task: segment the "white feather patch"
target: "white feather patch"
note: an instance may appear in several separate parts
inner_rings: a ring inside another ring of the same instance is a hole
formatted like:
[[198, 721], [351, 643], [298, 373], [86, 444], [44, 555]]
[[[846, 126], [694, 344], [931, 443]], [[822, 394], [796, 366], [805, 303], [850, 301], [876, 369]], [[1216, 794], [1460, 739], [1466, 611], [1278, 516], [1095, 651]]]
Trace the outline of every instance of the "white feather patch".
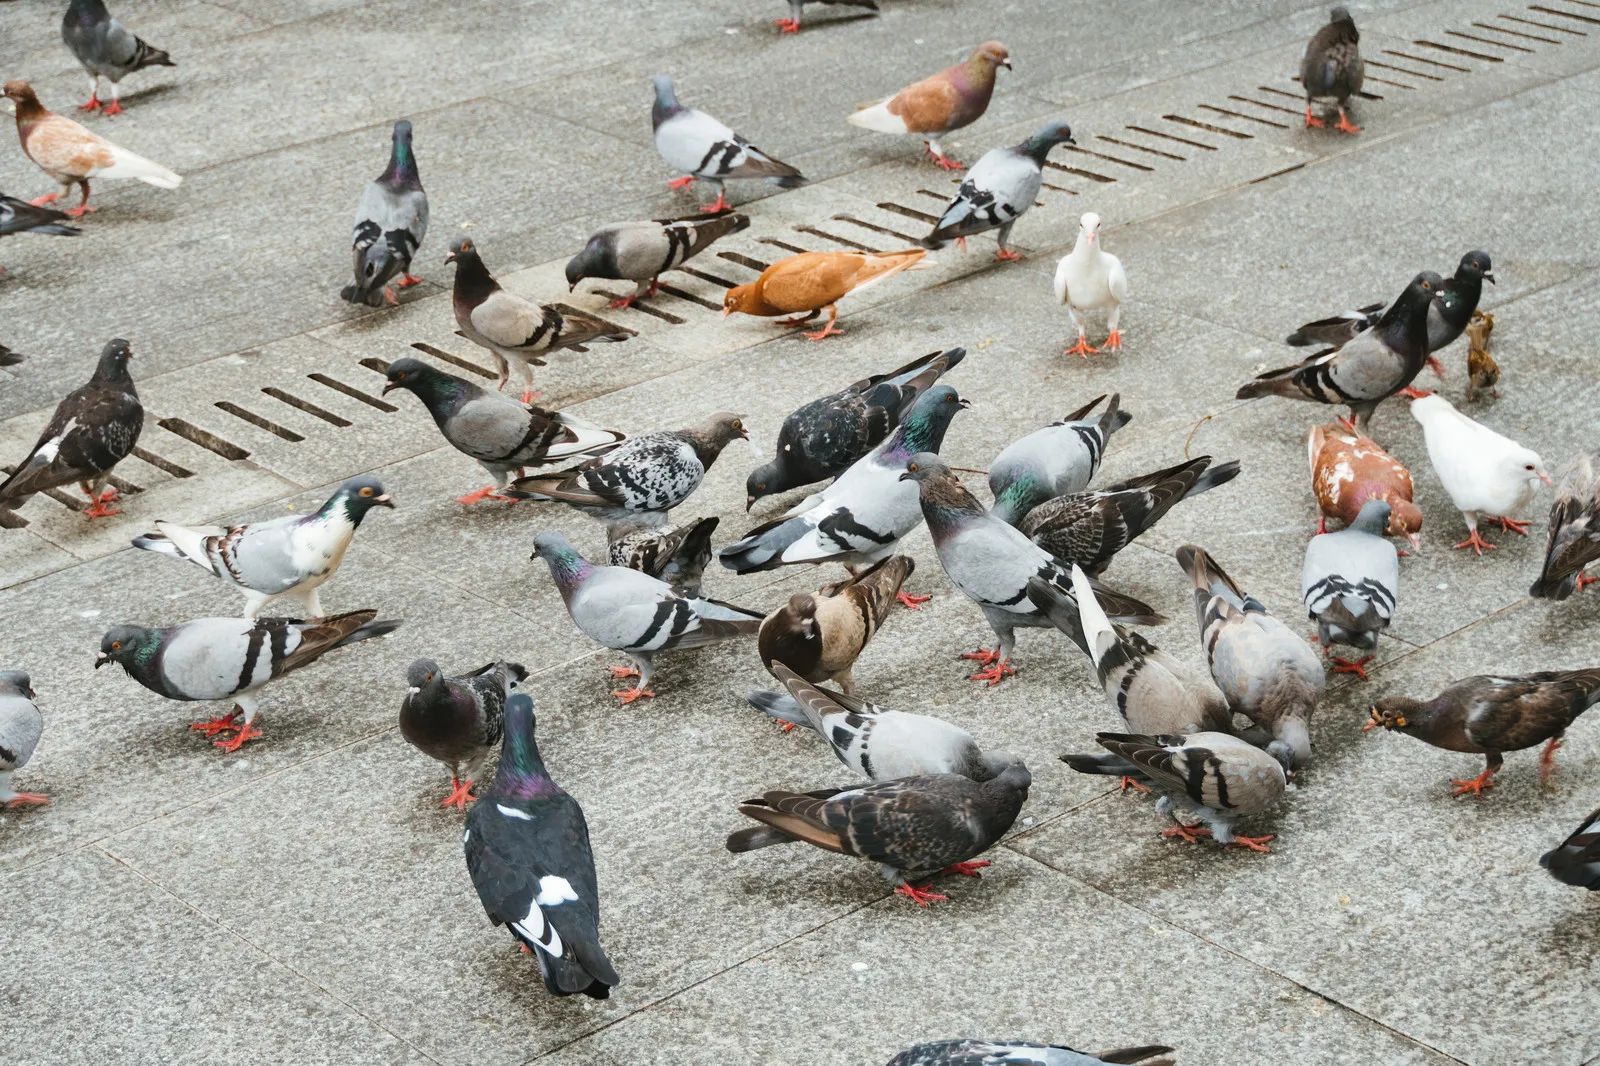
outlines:
[[502, 815], [526, 821], [533, 821], [534, 817], [520, 810], [496, 803], [496, 808]]
[[579, 897], [566, 879], [555, 875], [546, 875], [539, 880], [539, 890], [534, 902], [539, 906], [555, 906], [570, 901], [577, 901]]

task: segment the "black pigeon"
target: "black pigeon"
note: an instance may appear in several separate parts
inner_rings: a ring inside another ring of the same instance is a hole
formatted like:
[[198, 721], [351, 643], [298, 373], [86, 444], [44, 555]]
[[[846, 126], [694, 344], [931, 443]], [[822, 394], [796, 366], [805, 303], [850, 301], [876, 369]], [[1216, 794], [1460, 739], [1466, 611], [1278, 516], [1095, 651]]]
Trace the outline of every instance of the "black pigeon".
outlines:
[[1329, 23], [1317, 31], [1306, 45], [1301, 58], [1300, 77], [1306, 96], [1305, 122], [1308, 127], [1322, 127], [1325, 121], [1313, 115], [1313, 102], [1318, 99], [1334, 99], [1340, 116], [1335, 128], [1350, 134], [1358, 133], [1360, 128], [1350, 123], [1346, 114], [1349, 98], [1360, 91], [1364, 78], [1364, 64], [1359, 51], [1359, 33], [1347, 9], [1341, 6], [1331, 9]]
[[101, 108], [98, 92], [100, 79], [105, 77], [111, 84], [111, 101], [105, 105], [104, 114], [108, 116], [120, 114], [119, 83], [127, 74], [152, 66], [177, 66], [167, 52], [153, 47], [127, 30], [119, 21], [110, 15], [103, 0], [71, 0], [62, 21], [62, 39], [91, 78], [91, 98], [80, 110], [95, 111]]
[[644, 521], [634, 524], [615, 524], [608, 527], [608, 565], [630, 568], [664, 581], [676, 591], [690, 598], [697, 598], [700, 593], [704, 569], [711, 556], [711, 537], [719, 523], [719, 517], [707, 517], [691, 523], [656, 526]]
[[467, 815], [464, 849], [468, 870], [486, 912], [495, 926], [506, 925], [523, 948], [537, 957], [546, 988], [556, 997], [579, 993], [605, 1000], [620, 978], [600, 944], [597, 878], [586, 822], [580, 804], [550, 779], [536, 743], [534, 702], [525, 692], [511, 695], [505, 709], [505, 735], [498, 771], [490, 786]]
[[71, 393], [60, 403], [30, 454], [0, 486], [0, 508], [14, 510], [23, 506], [33, 494], [77, 482], [91, 502], [83, 514], [91, 519], [120, 513], [108, 505], [119, 497], [116, 488], [104, 489], [114, 467], [133, 450], [142, 429], [144, 412], [126, 365], [132, 354], [128, 341], [116, 338], [105, 345], [93, 376], [87, 384]]
[[822, 849], [878, 862], [886, 879], [920, 905], [947, 898], [910, 883], [953, 872], [974, 877], [987, 862], [969, 862], [995, 844], [1012, 825], [1028, 795], [1032, 774], [1018, 761], [993, 779], [980, 783], [955, 774], [914, 776], [847, 789], [825, 789], [801, 794], [776, 789], [740, 805], [739, 812], [763, 824], [731, 833], [725, 844], [730, 852], [739, 853], [799, 840]]
[[917, 398], [966, 356], [966, 349], [960, 347], [926, 355], [890, 372], [857, 381], [838, 392], [807, 403], [787, 416], [779, 432], [775, 458], [753, 469], [747, 479], [747, 512], [757, 499], [839, 475], [890, 435]]
[[528, 672], [520, 664], [496, 661], [462, 677], [447, 677], [432, 659], [417, 659], [408, 667], [408, 691], [399, 713], [401, 735], [418, 750], [450, 768], [453, 791], [440, 805], [465, 808], [472, 799], [471, 788], [501, 741], [505, 703], [516, 683], [526, 678]]
[[[21, 233], [28, 233], [61, 236], [78, 236], [83, 232], [79, 229], [65, 224], [69, 217], [64, 212], [36, 205], [0, 193], [0, 237]], [[9, 365], [1, 361], [0, 365]]]
[[1371, 329], [1360, 333], [1345, 346], [1317, 353], [1299, 364], [1266, 372], [1238, 390], [1235, 398], [1244, 399], [1270, 395], [1330, 405], [1348, 404], [1354, 414], [1356, 427], [1365, 432], [1373, 412], [1383, 400], [1394, 394], [1422, 395], [1409, 386], [1429, 358], [1427, 321], [1433, 298], [1444, 284], [1437, 274], [1425, 271], [1417, 275]]
[[902, 1052], [889, 1061], [888, 1066], [1175, 1066], [1176, 1058], [1171, 1047], [1152, 1045], [1109, 1050], [1096, 1053], [1084, 1053], [1062, 1045], [1046, 1045], [1029, 1041], [962, 1039], [921, 1044]]
[[1600, 808], [1589, 815], [1576, 831], [1559, 846], [1541, 856], [1540, 865], [1550, 872], [1552, 876], [1564, 883], [1593, 891], [1600, 888], [1600, 826]]
[[428, 198], [421, 184], [412, 144], [412, 125], [404, 119], [393, 124], [391, 158], [385, 171], [366, 187], [357, 207], [353, 234], [354, 281], [340, 292], [342, 300], [377, 307], [386, 302], [396, 306], [398, 301], [390, 282], [398, 275], [403, 289], [421, 282], [410, 275], [411, 262], [427, 231], [429, 216]]
[[20, 365], [24, 360], [25, 356], [0, 343], [0, 367], [10, 367]]

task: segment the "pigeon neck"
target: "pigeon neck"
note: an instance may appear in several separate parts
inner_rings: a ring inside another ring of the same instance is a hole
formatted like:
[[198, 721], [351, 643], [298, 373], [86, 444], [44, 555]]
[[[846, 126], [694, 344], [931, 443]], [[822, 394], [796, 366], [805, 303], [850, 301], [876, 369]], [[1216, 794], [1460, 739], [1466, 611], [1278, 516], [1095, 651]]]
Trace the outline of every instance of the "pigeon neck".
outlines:
[[949, 417], [936, 417], [928, 411], [914, 411], [897, 429], [885, 454], [908, 460], [911, 455], [923, 452], [937, 453], [948, 425]]
[[501, 287], [474, 251], [473, 253], [458, 255], [454, 291], [456, 299], [474, 307]]
[[531, 729], [507, 731], [499, 767], [491, 787], [493, 796], [517, 799], [529, 799], [542, 796], [563, 794], [563, 790], [550, 779]]
[[1021, 518], [1049, 497], [1031, 476], [1024, 476], [1017, 479], [1007, 486], [995, 500], [990, 512], [1010, 523]]
[[1442, 310], [1453, 326], [1464, 322], [1476, 308], [1482, 293], [1482, 275], [1478, 273], [1458, 271], [1451, 283], [1441, 295]]
[[15, 103], [15, 117], [20, 136], [26, 137], [31, 128], [50, 116], [50, 112], [47, 111], [35, 96], [30, 95]]
[[1029, 138], [1017, 146], [1014, 150], [1019, 154], [1027, 156], [1042, 166], [1051, 150], [1057, 142], [1041, 138], [1036, 135]]
[[387, 184], [414, 187], [420, 187], [420, 178], [409, 138], [396, 138], [393, 144], [390, 162], [379, 180]]
[[98, 383], [127, 383], [131, 382], [125, 358], [119, 354], [102, 356], [97, 365], [93, 380]]
[[463, 382], [441, 373], [429, 373], [421, 376], [409, 384], [410, 389], [438, 421], [452, 409], [452, 402], [459, 396]]
[[575, 548], [567, 547], [541, 553], [545, 558], [552, 577], [565, 596], [597, 568], [579, 554]]
[[658, 90], [652, 110], [652, 128], [657, 128], [665, 121], [684, 110], [675, 97], [675, 93], [670, 90]]

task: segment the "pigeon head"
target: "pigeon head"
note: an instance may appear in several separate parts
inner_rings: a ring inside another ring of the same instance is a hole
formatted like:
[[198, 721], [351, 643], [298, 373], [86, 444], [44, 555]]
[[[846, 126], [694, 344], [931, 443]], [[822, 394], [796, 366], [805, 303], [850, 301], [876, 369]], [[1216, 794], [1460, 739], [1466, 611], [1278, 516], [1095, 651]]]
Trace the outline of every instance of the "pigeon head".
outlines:
[[671, 77], [664, 75], [657, 75], [652, 78], [655, 94], [655, 100], [652, 110], [652, 126], [659, 126], [662, 121], [683, 110], [676, 96], [674, 84]]
[[765, 312], [767, 306], [757, 285], [753, 283], [731, 287], [725, 292], [722, 315], [724, 319], [735, 312], [759, 316]]
[[397, 120], [393, 126], [391, 158], [388, 167], [378, 180], [403, 184], [419, 185], [419, 178], [412, 146], [412, 124], [406, 120]]
[[381, 391], [384, 395], [396, 389], [407, 389], [415, 394], [426, 404], [435, 399], [451, 394], [461, 381], [417, 359], [408, 357], [393, 361], [386, 372], [387, 383]]
[[702, 465], [709, 468], [727, 444], [736, 439], [749, 439], [749, 433], [740, 416], [729, 412], [716, 412], [703, 423], [688, 430], [687, 435]]
[[1267, 752], [1277, 758], [1287, 774], [1309, 762], [1311, 755], [1311, 745], [1305, 718], [1295, 715], [1280, 717], [1274, 727], [1276, 736], [1267, 746]]
[[0, 695], [11, 695], [32, 699], [36, 696], [31, 686], [31, 677], [24, 671], [17, 670], [0, 672]]
[[506, 702], [504, 714], [504, 737], [498, 769], [490, 790], [496, 797], [513, 798], [530, 798], [540, 795], [558, 794], [562, 791], [549, 778], [536, 742], [536, 715], [534, 702], [530, 695], [520, 691], [512, 694]]
[[545, 561], [554, 580], [564, 594], [594, 568], [563, 535], [553, 532], [545, 532], [537, 535], [534, 540], [535, 547], [529, 559], [539, 558]]
[[430, 659], [420, 658], [410, 664], [407, 671], [407, 678], [410, 694], [426, 693], [432, 695], [442, 687], [444, 676], [437, 663]]
[[1427, 313], [1433, 302], [1443, 290], [1444, 281], [1437, 273], [1424, 271], [1415, 276], [1404, 291], [1385, 312], [1374, 328], [1397, 350], [1420, 352], [1419, 359], [1427, 353]]
[[1019, 757], [1008, 751], [993, 751], [984, 753], [978, 758], [977, 765], [968, 768], [973, 780], [981, 782], [995, 779], [1001, 776], [1011, 767], [1023, 765]]
[[1474, 250], [1469, 252], [1461, 259], [1456, 272], [1456, 279], [1463, 281], [1481, 278], [1495, 284], [1495, 279], [1492, 272], [1492, 264], [1489, 256], [1486, 252]]
[[1093, 212], [1085, 212], [1080, 219], [1080, 236], [1082, 240], [1092, 244], [1097, 242], [1101, 223], [1100, 216]]
[[96, 381], [129, 381], [128, 361], [133, 355], [129, 342], [121, 338], [108, 341], [101, 351], [94, 376]]
[[1391, 512], [1385, 529], [1389, 536], [1402, 536], [1410, 540], [1414, 548], [1420, 546], [1420, 531], [1422, 524], [1422, 513], [1417, 504], [1410, 500], [1397, 496], [1390, 500]]
[[43, 115], [45, 111], [36, 94], [28, 82], [21, 80], [12, 80], [5, 83], [2, 95], [16, 104], [16, 115], [19, 121], [25, 121]]
[[1032, 157], [1042, 163], [1050, 150], [1060, 144], [1075, 144], [1070, 127], [1066, 122], [1049, 122], [1044, 125], [1027, 140], [1017, 147], [1019, 151]]
[[990, 68], [991, 78], [993, 69], [1002, 66], [1009, 70], [1013, 69], [1008, 50], [1004, 44], [994, 39], [983, 43], [975, 51], [969, 59], [969, 63], [981, 63], [986, 65]]
[[457, 236], [450, 244], [445, 263], [455, 262], [464, 265], [470, 262], [482, 263], [474, 242], [466, 236]]
[[1341, 5], [1331, 9], [1330, 14], [1330, 23], [1349, 23], [1353, 28], [1353, 19], [1347, 8]]
[[376, 506], [394, 508], [393, 501], [376, 477], [368, 475], [351, 479], [345, 482], [325, 504], [323, 510], [328, 511], [341, 506], [345, 515], [353, 525], [358, 525], [370, 509]]
[[751, 508], [755, 501], [767, 495], [784, 490], [768, 487], [787, 484], [784, 475], [785, 461], [785, 453], [780, 451], [776, 457], [754, 468], [747, 477], [747, 513]]
[[940, 384], [920, 395], [902, 421], [884, 452], [896, 452], [907, 457], [920, 452], [938, 452], [951, 420], [956, 413], [971, 406], [969, 401], [961, 399], [954, 388]]
[[590, 239], [583, 249], [568, 262], [565, 269], [565, 276], [569, 283], [569, 291], [574, 290], [578, 282], [586, 278], [614, 277], [617, 271], [606, 263], [612, 256], [599, 234]]
[[1539, 455], [1530, 449], [1517, 445], [1512, 445], [1497, 458], [1495, 474], [1509, 481], [1524, 480], [1532, 491], [1541, 483], [1548, 486], [1555, 484], [1545, 468]]
[[989, 783], [990, 787], [1006, 792], [1020, 793], [1019, 800], [1025, 800], [1032, 783], [1031, 773], [1020, 759], [1014, 761]]
[[1405, 697], [1386, 697], [1377, 701], [1370, 709], [1369, 719], [1362, 727], [1363, 733], [1378, 728], [1413, 734], [1422, 732], [1431, 721], [1432, 713], [1427, 704]]
[[112, 628], [103, 635], [100, 649], [95, 662], [96, 669], [110, 662], [116, 662], [131, 670], [137, 664], [144, 662], [156, 651], [159, 644], [159, 631], [133, 625], [120, 625]]
[[1388, 502], [1377, 498], [1369, 498], [1363, 504], [1354, 522], [1348, 527], [1381, 537], [1386, 531], [1392, 509]]

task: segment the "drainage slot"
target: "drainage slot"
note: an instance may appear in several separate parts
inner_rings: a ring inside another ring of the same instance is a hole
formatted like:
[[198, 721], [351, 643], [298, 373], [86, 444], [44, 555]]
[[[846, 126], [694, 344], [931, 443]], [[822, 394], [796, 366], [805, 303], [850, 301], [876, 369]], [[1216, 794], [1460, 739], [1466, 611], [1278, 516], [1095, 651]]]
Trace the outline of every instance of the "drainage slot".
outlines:
[[1504, 28], [1478, 22], [1472, 22], [1473, 26], [1484, 30], [1554, 45], [1558, 45], [1562, 43], [1557, 39]]
[[734, 288], [738, 283], [698, 269], [685, 266], [676, 268], [684, 273], [724, 288]]
[[[419, 351], [488, 379], [497, 379], [499, 375], [493, 371], [487, 370], [473, 362], [443, 351], [432, 345], [420, 342], [414, 342], [411, 347]], [[456, 335], [461, 335], [458, 330]]]
[[368, 357], [359, 360], [359, 364], [366, 368], [378, 373], [386, 376], [389, 368], [390, 363], [380, 358], [372, 357]]
[[1529, 10], [1537, 12], [1566, 18], [1594, 25], [1600, 25], [1600, 19], [1550, 8], [1539, 5], [1529, 5]]
[[1196, 120], [1177, 115], [1168, 114], [1162, 116], [1165, 120], [1200, 129], [1233, 137], [1237, 139], [1253, 139], [1252, 135], [1241, 133], [1228, 128], [1215, 126]]
[[1494, 17], [1505, 20], [1549, 30], [1566, 33], [1576, 36], [1587, 36], [1585, 32], [1558, 25], [1549, 24], [1519, 17], [1501, 14]]
[[[929, 224], [934, 224], [938, 222], [938, 216], [933, 215], [893, 203], [884, 202], [876, 205], [879, 209]], [[923, 190], [917, 190], [922, 193], [943, 201], [946, 197]]]
[[[15, 511], [5, 508], [0, 508], [0, 529], [17, 529], [24, 528], [30, 523]], [[5, 470], [9, 474], [11, 470], [4, 468], [0, 468]]]
[[230, 401], [217, 401], [213, 405], [221, 410], [271, 433], [290, 443], [298, 443], [303, 441], [304, 437], [292, 430], [281, 426]]
[[[1044, 188], [1070, 195], [1079, 195], [1075, 190], [1053, 185], [1047, 182], [1041, 182], [1041, 186]], [[1038, 202], [1035, 201], [1035, 206], [1044, 206]]]
[[[1368, 58], [1365, 62], [1366, 67], [1373, 67], [1439, 82], [1443, 81], [1442, 77], [1387, 64]], [[1399, 83], [1386, 82], [1386, 84], [1397, 84]], [[1372, 80], [1381, 80], [1375, 78]]]
[[773, 238], [759, 238], [757, 242], [788, 251], [794, 254], [804, 254], [811, 250], [805, 248], [786, 243]]
[[1046, 160], [1047, 167], [1089, 179], [1102, 184], [1114, 183], [1116, 179], [1106, 175], [1061, 164], [1051, 160]]
[[209, 432], [178, 418], [167, 418], [157, 421], [160, 427], [227, 460], [234, 461], [247, 459], [251, 453]]
[[844, 214], [839, 214], [831, 217], [832, 220], [843, 221], [869, 231], [885, 235], [910, 244], [915, 244], [918, 239], [891, 229], [863, 221], [852, 216]]
[[876, 253], [880, 250], [855, 241], [840, 237], [817, 228], [803, 225], [795, 227], [796, 231], [813, 235], [846, 247], [869, 253]]
[[338, 428], [346, 428], [353, 424], [350, 421], [276, 387], [262, 387], [262, 393], [290, 406], [316, 417]]
[[144, 491], [142, 488], [114, 474], [110, 474], [107, 479], [108, 483], [116, 488], [121, 494], [136, 494]]
[[[652, 306], [635, 302], [627, 305], [629, 309], [650, 315], [674, 325], [683, 324], [685, 320]], [[601, 295], [613, 300], [621, 298], [618, 294], [602, 290], [596, 290], [597, 294]]]
[[1466, 68], [1443, 62], [1396, 51], [1385, 49], [1382, 53], [1412, 62], [1425, 64], [1462, 73], [1471, 73], [1473, 68]]
[[1253, 122], [1279, 129], [1287, 129], [1291, 127], [1278, 122], [1206, 104], [1198, 104], [1199, 108], [1223, 115]]
[[1136, 126], [1127, 126], [1126, 128], [1132, 131], [1188, 145], [1194, 147], [1212, 151], [1217, 150], [1215, 146], [1167, 133]]
[[[1271, 94], [1282, 96], [1299, 101], [1304, 99], [1303, 94], [1292, 93], [1270, 86], [1257, 86], [1258, 90]], [[1293, 81], [1299, 81], [1296, 77]]]
[[146, 463], [163, 471], [176, 478], [187, 478], [193, 476], [192, 472], [164, 458], [139, 447], [135, 446], [132, 451], [133, 455]]
[[697, 304], [709, 310], [718, 311], [722, 310], [722, 305], [697, 295], [666, 284], [660, 284], [660, 291], [667, 293], [679, 299]]
[[1238, 102], [1297, 116], [1301, 113], [1297, 110], [1236, 95], [1229, 95], [1228, 99]]
[[717, 253], [720, 258], [759, 272], [763, 272], [771, 265], [761, 261], [736, 252], [723, 251]]
[[[1418, 46], [1430, 48], [1452, 54], [1459, 55], [1487, 62], [1500, 63], [1504, 61], [1502, 57], [1488, 55], [1456, 47], [1423, 40], [1416, 40], [1412, 42]], [[1455, 34], [1459, 36], [1467, 36], [1460, 34]], [[1512, 47], [1503, 45], [1499, 47]], [[1444, 31], [1448, 33], [1453, 31]]]
[[1157, 156], [1178, 161], [1186, 161], [1188, 157], [1103, 135], [1096, 135], [1097, 139], [1124, 147], [1133, 149]]
[[1070, 151], [1115, 163], [1126, 167], [1144, 172], [1154, 172], [1154, 168], [1147, 165], [1130, 161], [1076, 146], [1068, 146]]
[[[399, 409], [383, 400], [369, 395], [355, 388], [321, 373], [313, 373], [306, 375], [309, 379], [384, 412], [393, 413]], [[374, 363], [382, 360], [373, 360]]]

